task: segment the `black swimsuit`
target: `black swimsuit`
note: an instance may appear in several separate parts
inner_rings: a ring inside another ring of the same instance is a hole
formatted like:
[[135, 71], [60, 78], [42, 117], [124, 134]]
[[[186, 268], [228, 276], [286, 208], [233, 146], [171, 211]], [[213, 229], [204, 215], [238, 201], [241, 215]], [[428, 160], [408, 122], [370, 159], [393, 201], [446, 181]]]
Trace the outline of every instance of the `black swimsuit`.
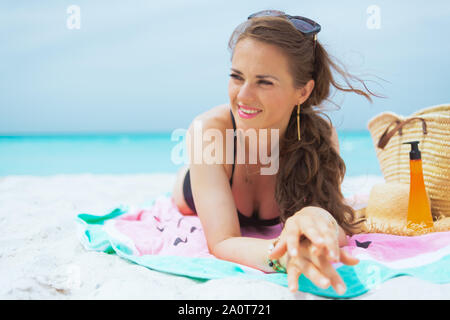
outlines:
[[[280, 219], [279, 217], [272, 219], [259, 219], [257, 211], [254, 211], [252, 217], [245, 216], [237, 210], [239, 221], [241, 226], [246, 226], [250, 225], [255, 226], [270, 226], [275, 225], [280, 223]], [[192, 194], [190, 179], [190, 173], [188, 168], [183, 184], [183, 190], [184, 198], [186, 202], [190, 209], [196, 212], [195, 206]], [[234, 133], [236, 133], [236, 126], [234, 117], [230, 109], [230, 112], [233, 124]], [[232, 174], [230, 180], [230, 186], [232, 186], [232, 182], [233, 178], [235, 164], [234, 160], [232, 167]], [[236, 155], [236, 134], [234, 134], [234, 159], [235, 161]]]

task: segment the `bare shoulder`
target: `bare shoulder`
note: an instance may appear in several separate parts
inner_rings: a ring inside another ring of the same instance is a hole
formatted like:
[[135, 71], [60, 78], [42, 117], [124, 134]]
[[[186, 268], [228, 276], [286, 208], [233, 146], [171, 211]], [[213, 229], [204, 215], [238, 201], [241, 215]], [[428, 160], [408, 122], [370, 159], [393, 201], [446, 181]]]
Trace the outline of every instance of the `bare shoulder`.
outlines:
[[[196, 116], [189, 126], [188, 133], [191, 138], [189, 146], [190, 153], [194, 154], [195, 143], [195, 139], [192, 138], [196, 136], [195, 129], [195, 121], [201, 121], [201, 128], [203, 132], [210, 129], [220, 130], [223, 139], [227, 139], [227, 129], [231, 129], [233, 127], [230, 113], [230, 104], [223, 104], [214, 107]], [[230, 146], [224, 141], [220, 144], [223, 149], [221, 150], [222, 159], [217, 160], [223, 165], [219, 165], [225, 173], [229, 180], [232, 174], [232, 164], [227, 160], [226, 155], [233, 151], [227, 150]], [[201, 148], [210, 148], [210, 143], [202, 143]]]
[[196, 116], [194, 120], [191, 124], [196, 120], [202, 122], [203, 128], [213, 128], [218, 129], [221, 131], [225, 131], [225, 129], [232, 127], [232, 124], [230, 114], [230, 107], [228, 103], [222, 104], [211, 108], [204, 112]]

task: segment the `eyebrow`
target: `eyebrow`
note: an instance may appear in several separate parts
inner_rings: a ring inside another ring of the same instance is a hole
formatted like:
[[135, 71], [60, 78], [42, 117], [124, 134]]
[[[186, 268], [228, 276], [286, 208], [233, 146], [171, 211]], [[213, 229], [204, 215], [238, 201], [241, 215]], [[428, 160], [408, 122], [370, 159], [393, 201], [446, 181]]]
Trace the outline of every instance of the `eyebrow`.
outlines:
[[[256, 78], [262, 79], [263, 78], [272, 78], [278, 81], [280, 80], [276, 77], [271, 75], [256, 75]], [[244, 74], [240, 71], [236, 69], [232, 68], [231, 69], [232, 71], [237, 73], [241, 75], [242, 75]]]

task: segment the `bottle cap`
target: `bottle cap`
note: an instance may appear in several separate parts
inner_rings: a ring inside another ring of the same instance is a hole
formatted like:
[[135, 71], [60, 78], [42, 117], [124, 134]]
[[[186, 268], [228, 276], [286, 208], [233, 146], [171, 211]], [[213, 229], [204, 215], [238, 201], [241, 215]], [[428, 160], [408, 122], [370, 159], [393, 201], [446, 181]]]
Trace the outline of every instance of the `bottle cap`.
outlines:
[[421, 159], [421, 153], [418, 147], [419, 141], [413, 141], [409, 142], [405, 142], [402, 144], [410, 144], [411, 146], [410, 156], [410, 160], [414, 160]]

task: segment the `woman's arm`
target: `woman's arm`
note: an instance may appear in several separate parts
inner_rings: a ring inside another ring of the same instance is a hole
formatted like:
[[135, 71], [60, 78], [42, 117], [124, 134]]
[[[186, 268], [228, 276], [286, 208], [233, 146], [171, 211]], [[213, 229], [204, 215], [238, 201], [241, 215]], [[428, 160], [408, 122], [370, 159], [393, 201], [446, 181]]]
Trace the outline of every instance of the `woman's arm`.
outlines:
[[[241, 235], [239, 222], [237, 211], [229, 182], [229, 178], [223, 164], [217, 164], [195, 163], [193, 158], [195, 150], [194, 131], [194, 121], [188, 130], [191, 140], [188, 144], [190, 163], [190, 168], [191, 186], [197, 214], [201, 222], [206, 239], [209, 251], [218, 258], [234, 262], [261, 270], [267, 272], [275, 272], [267, 265], [268, 249], [272, 241], [262, 239], [243, 237]], [[208, 116], [199, 116], [195, 120], [202, 121], [203, 131], [212, 128], [222, 131], [226, 131], [221, 123]], [[222, 155], [226, 154], [226, 144], [223, 144], [224, 149]], [[203, 143], [203, 148], [207, 147], [207, 143]]]
[[[217, 257], [221, 259], [230, 261], [268, 272], [275, 272], [267, 263], [268, 253], [270, 245], [274, 239], [267, 240], [254, 238], [243, 237], [241, 236], [237, 211], [229, 182], [229, 178], [222, 164], [196, 164], [191, 160], [190, 170], [192, 191], [198, 215], [202, 224], [210, 252]], [[283, 252], [278, 258], [282, 265], [286, 265], [288, 258], [287, 253]], [[339, 234], [339, 243], [344, 244], [345, 234], [342, 229]], [[204, 121], [204, 130], [211, 128], [218, 128], [217, 124], [208, 126], [208, 121]], [[192, 143], [188, 150], [190, 151], [190, 157], [194, 152]], [[193, 127], [191, 126], [188, 131], [193, 138]], [[223, 150], [225, 155], [226, 150]]]
[[[268, 239], [270, 240], [245, 237], [230, 237], [216, 244], [213, 253], [217, 258], [230, 261], [244, 265], [261, 270], [267, 273], [271, 273], [275, 272], [273, 268], [268, 265], [269, 248], [275, 239]], [[281, 265], [286, 265], [287, 256], [285, 255], [280, 259]]]

